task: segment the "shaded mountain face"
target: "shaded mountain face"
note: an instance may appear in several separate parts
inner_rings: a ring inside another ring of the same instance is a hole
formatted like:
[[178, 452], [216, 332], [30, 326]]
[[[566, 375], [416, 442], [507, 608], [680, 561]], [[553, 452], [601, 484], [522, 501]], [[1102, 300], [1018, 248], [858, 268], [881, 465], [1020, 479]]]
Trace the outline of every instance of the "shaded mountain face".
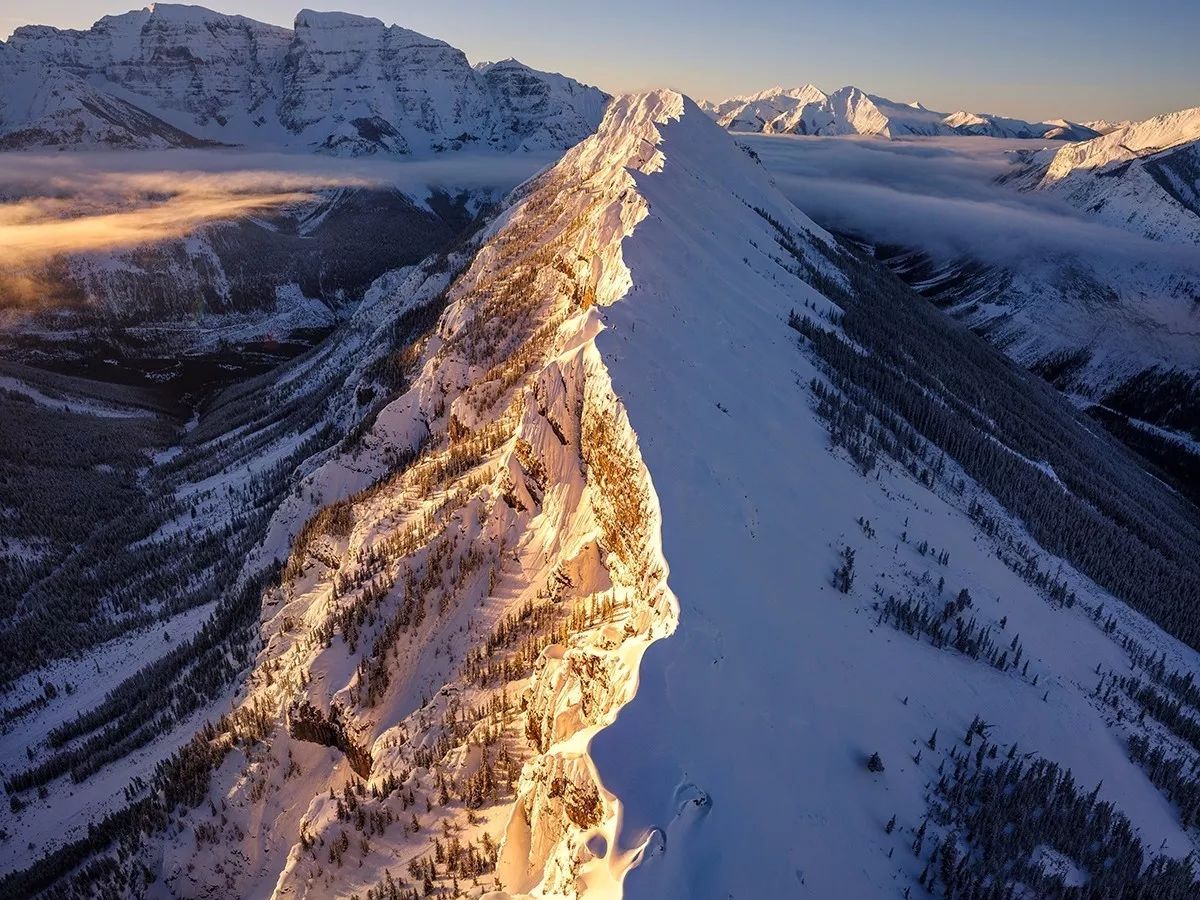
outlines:
[[230, 367], [229, 353], [296, 353], [352, 315], [370, 285], [382, 274], [444, 252], [456, 244], [505, 190], [535, 169], [540, 156], [534, 154], [512, 173], [497, 173], [494, 188], [470, 177], [471, 188], [395, 186], [382, 183], [320, 188], [274, 209], [195, 223], [180, 233], [147, 234], [137, 245], [122, 248], [70, 249], [27, 262], [0, 259], [0, 347], [6, 357], [119, 382], [170, 381], [194, 396], [194, 373], [180, 367], [180, 359], [211, 360], [213, 376]]
[[[598, 131], [511, 194], [490, 224], [443, 258], [381, 276], [345, 325], [317, 350], [222, 395], [146, 475], [168, 497], [76, 557], [58, 546], [69, 583], [112, 582], [113, 547], [128, 539], [158, 576], [82, 603], [15, 604], [9, 615], [41, 636], [3, 656], [14, 705], [5, 709], [12, 840], [0, 844], [4, 894], [81, 890], [152, 896], [675, 898], [894, 895], [925, 890], [960, 899], [1011, 889], [1052, 898], [1084, 883], [1097, 896], [1194, 897], [1200, 888], [1191, 861], [1195, 793], [1200, 529], [1194, 509], [1046, 386], [817, 224], [783, 195], [760, 165], [683, 95], [661, 91], [614, 99]], [[65, 403], [80, 417], [154, 413], [143, 394], [97, 392], [7, 369], [6, 405]], [[118, 601], [134, 628], [117, 650], [85, 626]], [[128, 462], [102, 456], [121, 475], [103, 496], [136, 490]], [[138, 440], [157, 449], [170, 438], [146, 418]], [[107, 696], [91, 672], [117, 660]], [[202, 577], [214, 612], [188, 589]], [[53, 626], [70, 612], [70, 637]]]
[[42, 26], [21, 26], [0, 47], [0, 148], [113, 147], [140, 149], [221, 144], [311, 150], [339, 155], [420, 154], [472, 147], [500, 150], [564, 149], [594, 130], [607, 95], [563, 76], [539, 72], [512, 61], [473, 69], [462, 52], [441, 41], [378, 20], [340, 13], [299, 12], [292, 30], [191, 6], [153, 4], [146, 9], [103, 18], [88, 30], [65, 30]]
[[875, 135], [891, 138], [918, 136], [946, 136], [967, 135], [1009, 138], [1040, 138], [1075, 141], [1095, 137], [1098, 132], [1086, 126], [1061, 120], [1036, 123], [988, 114], [961, 111], [949, 114], [931, 110], [918, 103], [900, 103], [847, 86], [828, 95], [811, 84], [798, 89], [771, 88], [757, 94], [706, 104], [704, 108], [722, 127], [735, 132], [812, 135]]

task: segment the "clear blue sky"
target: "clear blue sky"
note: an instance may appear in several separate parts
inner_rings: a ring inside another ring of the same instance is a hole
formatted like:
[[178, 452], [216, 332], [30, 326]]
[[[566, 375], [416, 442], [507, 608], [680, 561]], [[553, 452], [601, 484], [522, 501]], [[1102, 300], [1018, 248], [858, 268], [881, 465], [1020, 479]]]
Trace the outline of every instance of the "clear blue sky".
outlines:
[[[936, 109], [986, 111], [1034, 119], [1062, 116], [1077, 120], [1138, 118], [1200, 104], [1200, 0], [907, 0], [811, 3], [804, 0], [700, 0], [667, 8], [650, 0], [591, 0], [582, 3], [545, 0], [332, 0], [320, 7], [370, 15], [449, 41], [475, 61], [513, 56], [535, 67], [560, 71], [615, 92], [661, 86], [675, 87], [699, 99], [756, 91], [774, 84], [797, 85], [809, 81], [829, 91], [848, 83], [902, 101], [917, 99]], [[29, 20], [62, 27], [85, 27], [104, 14], [139, 6], [136, 0], [43, 0], [5, 5], [0, 12], [0, 35]], [[215, 0], [204, 5], [288, 26], [304, 0]]]

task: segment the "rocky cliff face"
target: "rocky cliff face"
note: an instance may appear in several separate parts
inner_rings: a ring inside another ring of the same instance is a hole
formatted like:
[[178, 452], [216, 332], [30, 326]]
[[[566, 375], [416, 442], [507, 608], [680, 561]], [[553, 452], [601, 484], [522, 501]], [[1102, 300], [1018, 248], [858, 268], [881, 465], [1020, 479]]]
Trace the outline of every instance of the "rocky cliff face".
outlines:
[[115, 16], [105, 16], [89, 30], [63, 30], [42, 26], [18, 27], [8, 43], [16, 54], [62, 70], [98, 88], [171, 116], [179, 127], [200, 137], [213, 137], [236, 124], [248, 126], [276, 94], [282, 56], [291, 40], [290, 31], [239, 16], [223, 15], [196, 7], [159, 5]]
[[499, 114], [499, 122], [493, 126], [489, 141], [495, 145], [520, 149], [551, 148], [571, 145], [573, 135], [590, 132], [602, 116], [606, 100], [603, 94], [568, 77], [536, 71], [512, 59], [481, 65], [476, 69], [487, 85], [492, 104]]
[[204, 141], [172, 125], [141, 107], [111, 93], [91, 86], [83, 79], [40, 55], [26, 55], [14, 46], [15, 38], [7, 44], [0, 43], [0, 150], [25, 149], [33, 147], [76, 148], [150, 149], [202, 146]]
[[379, 20], [339, 13], [299, 12], [292, 30], [191, 6], [155, 4], [142, 10], [103, 18], [88, 30], [64, 30], [43, 26], [19, 27], [0, 52], [0, 141], [6, 147], [103, 146], [142, 148], [220, 143], [309, 149], [345, 155], [372, 153], [426, 153], [477, 145], [502, 150], [569, 147], [595, 128], [607, 95], [564, 77], [542, 73], [511, 62], [474, 70], [463, 53], [446, 43]]
[[478, 127], [487, 114], [487, 98], [464, 54], [447, 44], [397, 26], [386, 28], [380, 21], [341, 14], [304, 11], [297, 16], [294, 36], [285, 58], [280, 118], [288, 130], [309, 142], [337, 152], [362, 153], [376, 148], [404, 154], [445, 141], [461, 144], [479, 140]]

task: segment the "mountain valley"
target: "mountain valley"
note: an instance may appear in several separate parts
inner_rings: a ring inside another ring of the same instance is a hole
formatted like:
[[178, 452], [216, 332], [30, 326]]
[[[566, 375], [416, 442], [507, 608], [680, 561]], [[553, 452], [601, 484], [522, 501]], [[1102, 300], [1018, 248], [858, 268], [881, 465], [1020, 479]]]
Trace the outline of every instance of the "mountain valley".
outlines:
[[1194, 897], [1200, 894], [1200, 360], [1195, 339], [1200, 283], [1196, 110], [1130, 123], [1033, 122], [899, 104], [855, 90], [777, 89], [713, 106], [668, 89], [611, 94], [512, 61], [475, 65], [449, 44], [372, 18], [301, 10], [291, 29], [193, 7], [157, 4], [76, 30], [24, 25], [0, 45], [0, 769], [0, 897], [419, 899], [424, 898], [990, 897]]

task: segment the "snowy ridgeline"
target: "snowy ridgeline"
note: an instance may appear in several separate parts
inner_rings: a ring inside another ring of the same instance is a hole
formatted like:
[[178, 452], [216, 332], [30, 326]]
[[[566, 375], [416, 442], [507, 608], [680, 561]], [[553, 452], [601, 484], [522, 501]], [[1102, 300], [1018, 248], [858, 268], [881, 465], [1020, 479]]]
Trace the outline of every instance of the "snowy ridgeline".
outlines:
[[[329, 377], [372, 394], [370, 414], [328, 421], [355, 434], [303, 465], [242, 575], [279, 554], [287, 561], [262, 592], [261, 647], [231, 710], [128, 791], [130, 805], [88, 836], [1, 885], [18, 894], [70, 877], [132, 895], [389, 897], [537, 894], [544, 897], [919, 896], [923, 886], [956, 898], [1006, 884], [1040, 896], [1082, 884], [1100, 895], [1195, 896], [1190, 828], [1197, 817], [1197, 566], [1195, 514], [1037, 379], [1015, 368], [873, 263], [847, 252], [779, 193], [758, 164], [685, 97], [661, 92], [614, 100], [599, 131], [526, 187], [441, 277], [419, 272], [373, 288], [378, 329], [353, 332], [377, 361]], [[10, 831], [23, 846], [46, 806], [62, 817], [72, 804], [58, 779], [43, 802], [24, 789]], [[145, 871], [117, 862], [117, 849], [138, 855]], [[65, 742], [88, 739], [86, 721]]]
[[1193, 246], [1200, 245], [1200, 106], [1124, 125], [1091, 140], [1028, 155], [1020, 172], [1010, 179], [1021, 187], [1064, 200], [1096, 220], [1137, 233], [1156, 241]]
[[724, 128], [734, 132], [833, 136], [838, 135], [875, 135], [893, 139], [916, 136], [978, 136], [1075, 141], [1086, 140], [1099, 136], [1101, 123], [1093, 123], [1094, 127], [1061, 119], [1035, 123], [992, 114], [961, 111], [947, 113], [930, 110], [919, 102], [901, 103], [848, 86], [827, 94], [809, 83], [800, 88], [773, 87], [752, 95], [742, 96], [703, 105], [704, 110]]
[[379, 20], [342, 13], [300, 11], [291, 30], [190, 5], [153, 4], [145, 9], [104, 17], [85, 31], [33, 25], [18, 27], [7, 42], [0, 42], [0, 149], [90, 147], [139, 149], [230, 144], [312, 150], [344, 156], [367, 154], [422, 154], [473, 147], [504, 151], [561, 150], [577, 142], [597, 126], [607, 95], [564, 76], [533, 70], [512, 59], [472, 66], [462, 52], [443, 42]]

